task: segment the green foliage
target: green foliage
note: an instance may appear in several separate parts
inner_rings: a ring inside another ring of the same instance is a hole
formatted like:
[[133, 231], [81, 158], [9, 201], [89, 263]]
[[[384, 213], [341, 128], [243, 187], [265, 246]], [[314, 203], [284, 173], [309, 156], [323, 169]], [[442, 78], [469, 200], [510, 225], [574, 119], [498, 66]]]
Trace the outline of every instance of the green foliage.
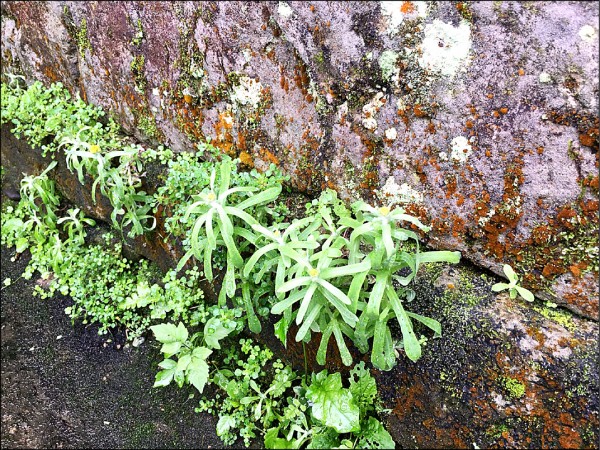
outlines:
[[61, 83], [55, 83], [46, 88], [41, 82], [37, 81], [23, 89], [24, 77], [7, 74], [11, 81], [1, 85], [1, 124], [9, 123], [13, 125], [11, 132], [18, 138], [24, 138], [31, 146], [40, 148], [44, 157], [47, 153], [54, 154], [63, 138], [78, 136], [81, 141], [98, 145], [104, 148], [113, 148], [117, 145], [115, 141], [118, 128], [115, 122], [111, 118], [105, 126], [101, 121], [105, 114], [100, 108], [86, 104], [78, 95], [74, 100]]
[[326, 426], [334, 428], [337, 433], [346, 433], [360, 430], [359, 418], [360, 410], [353, 400], [353, 396], [349, 389], [343, 388], [340, 373], [328, 375], [326, 370], [319, 373], [312, 375], [312, 382], [306, 393], [307, 398], [313, 404], [312, 409], [312, 413], [314, 418]]
[[518, 294], [527, 301], [533, 302], [535, 298], [532, 293], [528, 290], [524, 288], [519, 285], [519, 278], [510, 265], [504, 263], [503, 270], [510, 283], [497, 283], [492, 286], [492, 291], [499, 292], [508, 289], [510, 298], [512, 299], [516, 298], [517, 294]]
[[[394, 342], [387, 322], [395, 316], [402, 332], [402, 344], [407, 356], [414, 361], [421, 356], [421, 344], [414, 331], [412, 321], [416, 320], [434, 331], [436, 336], [441, 335], [441, 326], [437, 321], [405, 310], [403, 299], [408, 302], [414, 298], [414, 292], [406, 286], [414, 279], [422, 262], [459, 262], [459, 252], [419, 252], [417, 233], [399, 226], [400, 222], [407, 222], [424, 231], [429, 231], [418, 219], [406, 214], [403, 209], [374, 208], [362, 202], [354, 203], [353, 215], [337, 197], [334, 191], [325, 191], [320, 198], [307, 206], [308, 218], [289, 224], [284, 223], [270, 229], [255, 224], [252, 229], [260, 234], [253, 243], [257, 250], [245, 265], [243, 275], [249, 278], [254, 271], [254, 282], [260, 280], [267, 274], [273, 279], [278, 301], [271, 308], [272, 314], [283, 314], [282, 320], [277, 323], [275, 333], [285, 344], [288, 329], [294, 318], [299, 329], [295, 337], [296, 341], [310, 339], [310, 332], [322, 332], [321, 339], [316, 361], [324, 365], [329, 341], [333, 335], [345, 365], [352, 365], [352, 359], [345, 342], [347, 336], [363, 353], [369, 350], [369, 339], [373, 339], [372, 362], [378, 368], [389, 371], [395, 363]], [[404, 245], [410, 238], [416, 243], [416, 253], [412, 253], [409, 246]], [[262, 259], [263, 267], [257, 272], [254, 266]], [[287, 230], [280, 235], [279, 228]], [[409, 272], [401, 276], [400, 271]]]
[[[203, 332], [198, 332], [190, 337], [187, 328], [180, 322], [178, 326], [171, 324], [161, 324], [150, 327], [156, 339], [163, 344], [160, 350], [166, 358], [158, 366], [163, 369], [156, 376], [154, 387], [161, 387], [169, 385], [174, 380], [180, 388], [185, 383], [192, 384], [201, 394], [209, 379], [208, 357], [212, 354], [213, 349], [220, 349], [219, 340], [223, 339], [236, 330], [236, 321], [227, 320], [221, 321], [218, 317], [213, 317], [206, 322]], [[201, 340], [205, 341], [203, 347], [194, 343]], [[178, 361], [171, 359], [176, 356]]]
[[238, 437], [243, 437], [246, 447], [259, 431], [269, 427], [278, 420], [283, 404], [281, 397], [292, 386], [292, 382], [298, 378], [289, 366], [285, 366], [278, 360], [270, 364], [273, 372], [272, 378], [266, 377], [266, 367], [273, 358], [273, 353], [267, 349], [262, 349], [250, 340], [241, 339], [238, 346], [229, 347], [221, 365], [213, 373], [210, 380], [218, 386], [225, 393], [225, 397], [222, 401], [219, 394], [215, 399], [211, 400], [205, 398], [201, 400], [197, 411], [208, 411], [220, 417], [217, 426], [217, 433], [226, 445], [232, 445]]
[[[132, 262], [122, 257], [121, 244], [108, 234], [103, 245], [86, 245], [86, 229], [96, 223], [77, 209], [63, 204], [48, 173], [57, 165], [54, 161], [42, 174], [23, 178], [19, 205], [7, 207], [2, 217], [2, 243], [33, 254], [24, 278], [39, 270], [46, 286], [35, 290], [44, 299], [58, 292], [71, 295], [74, 304], [65, 310], [74, 319], [98, 324], [100, 334], [121, 325], [130, 339], [138, 337], [150, 328], [162, 346], [163, 359], [154, 386], [191, 385], [201, 393], [212, 383], [222, 392], [212, 400], [202, 399], [198, 409], [219, 414], [217, 434], [229, 445], [240, 436], [248, 446], [251, 439], [263, 434], [266, 448], [393, 448], [394, 442], [374, 414], [380, 411], [375, 381], [362, 362], [353, 369], [348, 380], [325, 371], [300, 379], [290, 367], [272, 359], [273, 353], [242, 339], [237, 348], [232, 338], [246, 327], [257, 334], [262, 329], [259, 317], [271, 313], [283, 316], [275, 326], [275, 334], [285, 344], [293, 321], [299, 327], [294, 340], [308, 342], [314, 332], [322, 334], [316, 361], [323, 364], [332, 335], [345, 365], [352, 365], [348, 339], [362, 352], [370, 351], [373, 366], [386, 371], [396, 364], [397, 348], [402, 348], [409, 359], [418, 360], [425, 337], [416, 334], [427, 327], [439, 337], [442, 328], [436, 320], [407, 311], [415, 293], [410, 287], [423, 262], [459, 262], [459, 252], [421, 252], [416, 229], [426, 232], [430, 229], [400, 208], [376, 208], [359, 201], [349, 209], [330, 189], [306, 206], [306, 217], [285, 222], [289, 212], [279, 198], [285, 178], [273, 164], [265, 173], [239, 171], [239, 160], [221, 154], [209, 144], [200, 145], [197, 154], [181, 153], [175, 157], [168, 148], [148, 149], [129, 143], [119, 136], [114, 121], [102, 122], [103, 111], [71, 98], [59, 83], [45, 89], [39, 82], [23, 89], [13, 76], [9, 84], [2, 84], [2, 123], [13, 123], [13, 133], [54, 156], [63, 151], [68, 169], [83, 183], [90, 183], [94, 202], [99, 190], [112, 204], [112, 226], [133, 237], [155, 227], [155, 214], [166, 216], [165, 227], [173, 244], [182, 245], [185, 252], [177, 267], [161, 277], [148, 261]], [[146, 162], [158, 159], [168, 167], [163, 184], [153, 196], [142, 190]], [[222, 285], [217, 305], [206, 304], [199, 280], [217, 281]], [[143, 57], [133, 59], [132, 66], [138, 90], [144, 90]], [[512, 284], [493, 286], [524, 294], [504, 268]], [[389, 321], [397, 321], [402, 336], [396, 343]]]
[[111, 218], [115, 227], [121, 229], [130, 226], [129, 236], [134, 237], [154, 228], [156, 221], [150, 213], [156, 200], [141, 189], [145, 161], [156, 159], [164, 149], [153, 150], [126, 143], [118, 134], [118, 127], [111, 118], [105, 126], [100, 120], [105, 115], [101, 109], [85, 103], [79, 97], [74, 101], [60, 82], [46, 88], [39, 82], [34, 83], [26, 89], [22, 88], [19, 81], [22, 77], [11, 76], [11, 83], [2, 85], [2, 122], [16, 125], [10, 130], [18, 139], [23, 135], [27, 142], [34, 147], [40, 147], [44, 156], [49, 152], [53, 157], [56, 151], [63, 149], [69, 170], [77, 173], [79, 181], [84, 184], [88, 175], [93, 180], [92, 197], [95, 201], [97, 187], [108, 198], [113, 208]]

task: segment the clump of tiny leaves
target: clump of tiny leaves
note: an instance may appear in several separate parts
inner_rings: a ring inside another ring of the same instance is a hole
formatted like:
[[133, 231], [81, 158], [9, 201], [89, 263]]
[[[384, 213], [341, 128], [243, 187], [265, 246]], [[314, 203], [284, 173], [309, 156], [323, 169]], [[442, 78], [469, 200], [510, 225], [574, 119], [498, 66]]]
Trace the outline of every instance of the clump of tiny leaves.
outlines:
[[255, 344], [250, 339], [241, 339], [238, 346], [231, 346], [219, 367], [214, 369], [208, 380], [220, 387], [224, 395], [218, 394], [212, 399], [203, 398], [196, 411], [207, 411], [219, 417], [217, 432], [225, 444], [230, 445], [242, 437], [247, 447], [260, 431], [264, 436], [265, 448], [354, 448], [395, 448], [393, 440], [375, 415], [381, 408], [377, 399], [377, 388], [375, 380], [362, 362], [351, 371], [347, 388], [343, 386], [340, 373], [330, 374], [326, 371], [311, 374], [309, 379], [300, 378], [293, 370], [278, 359], [274, 361], [272, 352]]

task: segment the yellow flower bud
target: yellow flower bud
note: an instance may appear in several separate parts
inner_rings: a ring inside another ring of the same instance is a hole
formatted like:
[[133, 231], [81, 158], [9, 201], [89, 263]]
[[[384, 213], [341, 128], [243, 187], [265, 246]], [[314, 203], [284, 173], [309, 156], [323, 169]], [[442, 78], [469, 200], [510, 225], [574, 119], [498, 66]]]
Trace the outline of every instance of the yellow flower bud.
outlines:
[[210, 201], [214, 201], [216, 198], [215, 194], [212, 192], [210, 192], [207, 196], [207, 200]]
[[309, 270], [309, 275], [312, 277], [316, 277], [320, 274], [319, 273], [318, 269], [313, 268]]
[[390, 208], [386, 206], [379, 208], [379, 211], [381, 215], [386, 216], [390, 213]]
[[100, 151], [100, 147], [99, 146], [94, 144], [95, 145], [91, 145], [89, 150], [90, 150], [91, 153], [95, 154], [99, 152]]

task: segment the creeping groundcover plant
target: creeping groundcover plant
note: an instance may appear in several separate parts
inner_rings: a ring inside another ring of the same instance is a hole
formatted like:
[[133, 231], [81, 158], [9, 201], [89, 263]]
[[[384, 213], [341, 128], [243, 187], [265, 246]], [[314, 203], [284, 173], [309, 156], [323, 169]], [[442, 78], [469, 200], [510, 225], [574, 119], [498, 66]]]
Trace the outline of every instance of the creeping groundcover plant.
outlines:
[[[162, 147], [151, 149], [125, 142], [114, 122], [103, 120], [103, 111], [72, 97], [59, 83], [47, 88], [37, 81], [27, 88], [14, 76], [9, 84], [2, 83], [2, 122], [51, 159], [43, 173], [23, 177], [19, 203], [2, 205], [2, 244], [32, 255], [23, 277], [31, 278], [36, 271], [49, 282], [35, 291], [45, 299], [57, 292], [70, 295], [74, 303], [65, 311], [71, 318], [98, 325], [101, 334], [118, 325], [136, 345], [150, 332], [161, 345], [162, 360], [155, 381], [156, 388], [173, 384], [204, 393], [208, 385], [213, 395], [200, 399], [197, 409], [218, 415], [217, 433], [227, 445], [242, 437], [246, 445], [260, 436], [266, 448], [394, 448], [393, 440], [377, 416], [384, 411], [378, 400], [376, 383], [364, 361], [352, 367], [348, 377], [326, 371], [299, 374], [250, 339], [251, 333], [274, 332], [286, 347], [291, 340], [317, 345], [316, 362], [325, 365], [329, 347], [336, 345], [344, 365], [353, 366], [352, 347], [369, 356], [374, 369], [391, 370], [399, 357], [417, 361], [423, 352], [417, 332], [441, 336], [441, 323], [409, 308], [416, 293], [411, 287], [422, 263], [458, 263], [459, 252], [421, 250], [418, 235], [430, 229], [400, 207], [376, 207], [360, 201], [348, 206], [330, 189], [306, 205], [304, 213], [291, 218], [282, 193], [286, 179], [273, 164], [264, 172], [240, 170], [239, 161], [219, 152], [208, 143], [199, 145], [197, 153], [174, 153]], [[91, 242], [86, 232], [97, 224], [61, 197], [52, 177], [58, 158], [65, 158], [66, 167], [83, 183], [90, 183], [94, 200], [104, 195], [113, 207], [110, 219], [115, 230]], [[164, 275], [148, 260], [130, 261], [121, 255], [123, 239], [154, 231], [158, 214], [162, 216], [161, 238], [169, 245], [182, 247], [184, 255], [176, 267]], [[163, 167], [161, 185], [150, 195], [144, 189], [145, 170], [150, 163]], [[208, 281], [217, 295], [210, 295], [199, 287]], [[509, 287], [521, 291], [514, 281]], [[272, 332], [265, 326], [275, 322]]]

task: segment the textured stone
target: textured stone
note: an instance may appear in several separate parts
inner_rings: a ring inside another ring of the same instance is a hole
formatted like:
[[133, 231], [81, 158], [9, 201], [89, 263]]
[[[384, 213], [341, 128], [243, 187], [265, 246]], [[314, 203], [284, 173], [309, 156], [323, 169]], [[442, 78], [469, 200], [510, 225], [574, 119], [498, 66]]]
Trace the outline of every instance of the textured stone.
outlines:
[[[525, 276], [524, 286], [589, 318], [598, 316], [598, 293], [585, 277], [597, 278], [598, 166], [598, 4], [592, 3], [441, 2], [427, 5], [419, 2], [290, 2], [8, 2], [2, 5], [2, 70], [24, 73], [28, 80], [59, 81], [85, 99], [110, 111], [129, 133], [148, 142], [162, 141], [177, 151], [193, 148], [195, 143], [209, 137], [216, 146], [260, 169], [273, 161], [292, 177], [292, 186], [312, 194], [328, 186], [337, 189], [343, 197], [386, 201], [379, 191], [391, 176], [398, 185], [406, 184], [424, 196], [423, 204], [408, 207], [434, 226], [429, 242], [432, 247], [458, 249], [468, 258], [502, 276], [502, 264], [509, 263]], [[259, 106], [236, 105], [232, 96], [242, 75], [263, 87]], [[449, 157], [457, 138], [468, 139], [470, 148], [465, 157]], [[387, 64], [384, 76], [378, 59], [392, 52], [398, 55], [395, 66]], [[379, 92], [386, 103], [365, 113], [365, 108]], [[398, 138], [390, 140], [383, 131], [393, 128]], [[569, 222], [560, 219], [565, 210], [574, 212]]]

